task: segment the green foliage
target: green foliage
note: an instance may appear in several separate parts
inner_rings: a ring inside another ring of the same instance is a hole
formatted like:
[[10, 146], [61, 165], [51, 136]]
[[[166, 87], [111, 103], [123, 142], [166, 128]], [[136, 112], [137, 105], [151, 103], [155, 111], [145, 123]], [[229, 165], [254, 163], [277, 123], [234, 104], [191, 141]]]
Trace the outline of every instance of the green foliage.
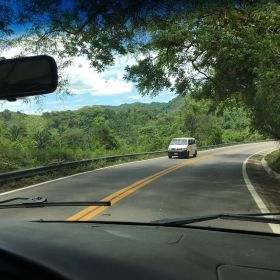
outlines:
[[267, 155], [265, 159], [266, 159], [270, 167], [275, 171], [279, 173], [280, 173], [280, 150], [277, 150], [273, 152], [268, 155]]
[[178, 97], [167, 103], [157, 103], [145, 104], [137, 103], [118, 106], [99, 106], [85, 107], [75, 111], [68, 111], [45, 113], [41, 116], [35, 115], [28, 115], [6, 111], [0, 113], [0, 153], [1, 157], [0, 164], [0, 172], [22, 168], [49, 164], [57, 162], [68, 161], [107, 155], [149, 151], [162, 150], [166, 149], [171, 139], [175, 137], [193, 136], [197, 138], [198, 142], [201, 146], [237, 141], [262, 139], [260, 135], [251, 128], [248, 114], [241, 108], [226, 109], [221, 117], [213, 112], [213, 103], [206, 101], [201, 101], [188, 97]]
[[200, 98], [209, 98], [218, 102], [226, 103], [230, 100], [249, 108], [254, 127], [263, 132], [280, 139], [279, 92], [279, 74], [280, 70], [278, 61], [280, 44], [280, 20], [279, 16], [280, 6], [278, 1], [215, 1], [206, 1], [190, 11], [187, 9], [169, 16], [166, 20], [153, 23], [149, 31], [151, 40], [142, 47], [144, 58], [139, 59], [137, 64], [127, 68], [126, 78], [136, 83], [140, 92], [144, 95], [149, 94], [154, 95], [164, 89], [168, 88], [182, 95], [191, 93]]
[[[279, 100], [280, 74], [279, 54], [280, 44], [280, 3], [276, 0], [250, 0], [246, 1], [234, 0], [182, 0], [170, 1], [166, 0], [118, 1], [109, 0], [103, 1], [75, 0], [65, 7], [65, 1], [32, 1], [20, 0], [18, 23], [25, 24], [26, 32], [21, 33], [20, 38], [14, 39], [27, 52], [38, 52], [58, 55], [62, 67], [70, 64], [73, 56], [86, 56], [97, 71], [101, 71], [114, 63], [116, 55], [133, 54], [137, 59], [136, 63], [127, 67], [126, 79], [133, 81], [142, 95], [156, 95], [166, 88], [184, 96], [190, 93], [201, 98], [208, 98], [217, 102], [227, 104], [229, 100], [250, 110], [250, 117], [256, 130], [280, 139], [280, 104]], [[4, 29], [7, 34], [7, 27], [11, 21], [11, 8], [8, 13], [3, 14]]]
[[51, 135], [47, 129], [43, 129], [45, 130], [39, 130], [33, 133], [31, 137], [32, 141], [34, 145], [37, 149], [42, 150], [46, 149], [51, 143]]

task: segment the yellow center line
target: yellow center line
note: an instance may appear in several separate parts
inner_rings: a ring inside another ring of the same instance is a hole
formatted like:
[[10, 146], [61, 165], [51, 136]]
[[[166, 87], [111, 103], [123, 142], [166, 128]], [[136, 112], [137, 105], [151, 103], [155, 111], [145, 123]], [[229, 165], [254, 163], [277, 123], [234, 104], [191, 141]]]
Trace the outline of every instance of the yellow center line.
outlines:
[[[132, 189], [142, 183], [147, 181], [156, 176], [163, 174], [169, 170], [173, 171], [173, 169], [177, 167], [182, 165], [182, 163], [177, 165], [176, 165], [163, 170], [156, 173], [148, 177], [135, 182], [132, 184], [115, 192], [108, 196], [100, 200], [103, 201], [110, 201], [114, 198], [121, 195], [121, 194], [125, 193], [131, 189]], [[73, 215], [68, 218], [67, 217], [67, 221], [72, 221], [77, 220], [79, 219], [93, 210], [94, 210], [101, 207], [99, 206], [90, 206]]]
[[[230, 151], [222, 152], [218, 152], [213, 154], [202, 156], [184, 161], [184, 162], [168, 168], [158, 172], [141, 180], [137, 181], [132, 184], [113, 193], [108, 196], [104, 197], [101, 201], [110, 201], [112, 206], [119, 201], [147, 185], [153, 181], [163, 176], [183, 167], [191, 164], [217, 155], [224, 154]], [[109, 208], [111, 206], [90, 206], [67, 218], [66, 221], [76, 221], [78, 220], [83, 221], [87, 221], [95, 217]], [[234, 149], [242, 150], [247, 147], [241, 148], [236, 148]]]
[[[139, 189], [147, 185], [151, 182], [157, 179], [162, 176], [172, 172], [173, 171], [180, 168], [185, 165], [181, 165], [171, 170], [166, 171], [166, 172], [152, 178], [143, 182], [132, 188], [131, 188], [119, 195], [114, 196], [111, 200], [110, 198], [111, 204], [112, 206], [122, 199], [133, 193]], [[87, 221], [98, 215], [111, 206], [101, 206], [103, 207], [99, 207], [93, 211], [89, 213], [80, 219], [80, 221]], [[108, 201], [108, 197], [105, 199], [101, 201]]]
[[[112, 206], [113, 205], [120, 200], [132, 193], [145, 186], [151, 182], [159, 178], [160, 177], [172, 172], [178, 169], [195, 161], [202, 160], [210, 156], [202, 156], [191, 160], [184, 161], [184, 162], [168, 168], [158, 172], [148, 177], [135, 182], [132, 184], [115, 192], [104, 198], [100, 201], [110, 201]], [[82, 221], [86, 221], [106, 210], [109, 206], [90, 206], [71, 216], [66, 219], [68, 221], [75, 221], [80, 219]]]

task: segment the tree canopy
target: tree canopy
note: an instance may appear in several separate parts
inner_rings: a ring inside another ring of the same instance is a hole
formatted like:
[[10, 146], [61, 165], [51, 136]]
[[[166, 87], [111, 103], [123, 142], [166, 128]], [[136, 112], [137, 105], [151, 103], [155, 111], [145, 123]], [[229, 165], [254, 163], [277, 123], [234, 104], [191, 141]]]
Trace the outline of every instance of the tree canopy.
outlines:
[[[113, 64], [115, 56], [133, 54], [136, 59], [135, 64], [126, 68], [126, 79], [134, 82], [142, 95], [156, 95], [164, 89], [170, 90], [182, 95], [192, 94], [199, 98], [207, 98], [223, 104], [245, 104], [256, 128], [275, 137], [280, 138], [279, 70], [280, 40], [280, 5], [278, 0], [235, 0], [202, 1], [180, 0], [174, 1], [160, 0], [143, 0], [139, 1], [117, 0], [96, 1], [84, 0], [73, 0], [31, 1], [17, 0], [18, 5], [15, 9], [18, 15], [18, 24], [25, 25], [28, 32], [22, 33], [19, 39], [21, 46], [25, 46], [26, 50], [57, 54], [68, 66], [71, 56], [82, 55], [86, 56], [97, 71], [102, 71], [108, 66]], [[7, 24], [3, 20], [5, 29]]]

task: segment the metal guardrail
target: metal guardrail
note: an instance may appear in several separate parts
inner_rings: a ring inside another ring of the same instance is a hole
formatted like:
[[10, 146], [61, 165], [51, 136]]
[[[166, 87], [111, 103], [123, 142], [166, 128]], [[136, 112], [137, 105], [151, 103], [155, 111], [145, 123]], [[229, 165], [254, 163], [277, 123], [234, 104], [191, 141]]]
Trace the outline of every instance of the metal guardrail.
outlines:
[[[128, 154], [119, 155], [89, 159], [85, 159], [77, 161], [66, 162], [62, 163], [54, 164], [48, 166], [44, 166], [21, 170], [12, 171], [3, 173], [0, 173], [0, 184], [8, 181], [20, 179], [37, 175], [40, 175], [48, 172], [66, 168], [71, 168], [76, 167], [87, 164], [102, 161], [112, 161], [117, 160], [123, 158], [131, 158], [144, 155], [153, 155], [158, 154], [167, 153], [167, 150], [162, 151], [158, 151]], [[241, 144], [245, 144], [261, 142], [274, 141], [272, 140], [258, 140], [260, 141], [242, 142], [234, 142], [225, 144], [221, 144], [208, 146], [204, 146], [198, 147], [198, 150], [205, 150], [235, 145]]]
[[222, 147], [224, 147], [238, 145], [242, 144], [259, 143], [263, 142], [278, 141], [274, 139], [268, 139], [266, 140], [262, 140], [250, 141], [236, 142], [232, 142], [224, 144], [220, 144], [214, 145], [204, 146], [198, 147], [199, 149], [197, 150], [205, 150], [217, 148]]
[[92, 163], [103, 161], [112, 161], [117, 160], [123, 158], [130, 158], [139, 156], [143, 155], [156, 154], [160, 154], [168, 152], [164, 150], [164, 151], [147, 152], [139, 153], [128, 154], [118, 155], [89, 159], [85, 159], [77, 161], [66, 162], [44, 166], [26, 169], [21, 170], [17, 170], [3, 173], [0, 173], [0, 183], [6, 182], [12, 180], [20, 179], [37, 175], [40, 175], [48, 172], [66, 168], [71, 168], [76, 167], [87, 164]]

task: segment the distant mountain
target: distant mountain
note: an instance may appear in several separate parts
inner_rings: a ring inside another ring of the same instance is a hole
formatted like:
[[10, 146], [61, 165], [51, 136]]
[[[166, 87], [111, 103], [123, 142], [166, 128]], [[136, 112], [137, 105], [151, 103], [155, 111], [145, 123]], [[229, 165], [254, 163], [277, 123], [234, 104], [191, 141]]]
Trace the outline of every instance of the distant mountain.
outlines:
[[183, 103], [184, 98], [182, 96], [178, 96], [168, 102], [161, 102], [141, 103], [142, 102], [127, 103], [115, 106], [111, 105], [98, 105], [86, 106], [79, 109], [79, 110], [83, 110], [84, 108], [105, 109], [109, 109], [117, 111], [119, 110], [137, 108], [153, 109], [158, 110], [162, 110], [166, 111], [167, 110], [171, 110], [182, 109], [184, 105], [184, 101]]

